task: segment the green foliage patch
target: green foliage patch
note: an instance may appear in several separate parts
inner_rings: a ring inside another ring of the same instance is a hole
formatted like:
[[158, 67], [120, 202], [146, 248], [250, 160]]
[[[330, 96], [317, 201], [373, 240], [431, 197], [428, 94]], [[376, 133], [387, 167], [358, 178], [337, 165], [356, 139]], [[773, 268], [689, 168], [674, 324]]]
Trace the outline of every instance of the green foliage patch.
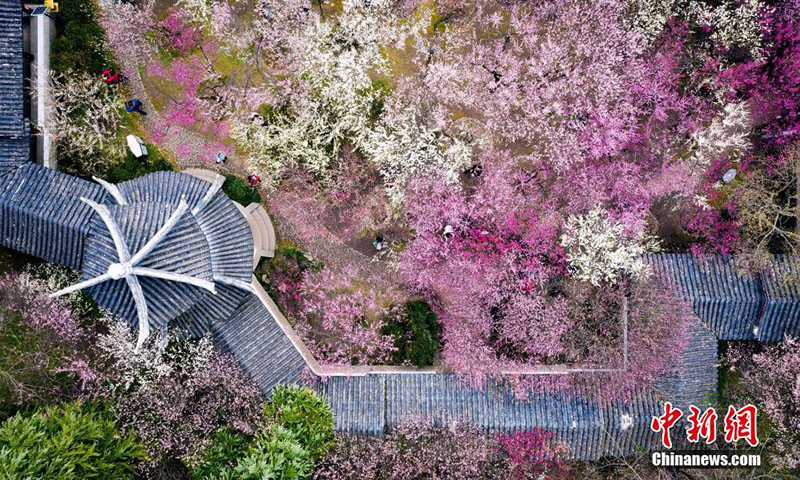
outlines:
[[96, 4], [91, 0], [71, 0], [67, 2], [61, 2], [61, 8], [59, 12], [53, 15], [55, 19], [57, 35], [53, 40], [51, 58], [51, 69], [59, 73], [63, 73], [70, 69], [74, 71], [85, 72], [99, 76], [107, 68], [116, 68], [116, 64], [111, 53], [107, 50], [105, 33], [98, 21], [98, 14]]
[[315, 463], [334, 445], [334, 418], [330, 407], [325, 400], [310, 389], [293, 386], [279, 386], [273, 392], [271, 400], [264, 405], [263, 428], [250, 437], [238, 431], [224, 430], [217, 432], [199, 460], [190, 467], [192, 480], [274, 479], [289, 480], [308, 478]]
[[386, 326], [382, 330], [382, 334], [393, 335], [397, 349], [394, 355], [394, 362], [401, 365], [407, 361], [418, 367], [422, 367], [432, 365], [436, 352], [439, 347], [439, 339], [440, 327], [436, 315], [425, 301], [417, 300], [407, 302], [393, 314], [389, 316]]
[[128, 150], [125, 160], [111, 168], [106, 179], [112, 183], [118, 183], [136, 178], [149, 173], [160, 171], [174, 171], [175, 169], [172, 163], [152, 145], [147, 145], [148, 155], [143, 157], [137, 158]]
[[317, 460], [332, 446], [334, 439], [334, 419], [331, 408], [324, 399], [308, 388], [290, 387], [281, 385], [273, 391], [271, 401], [264, 406], [264, 418], [268, 425], [276, 425], [286, 429], [295, 434], [307, 450], [312, 459]]
[[228, 174], [224, 174], [226, 180], [223, 185], [222, 189], [230, 199], [244, 206], [247, 206], [251, 203], [261, 203], [261, 198], [257, 190], [249, 185], [245, 180], [233, 175]]
[[55, 406], [26, 415], [18, 414], [6, 420], [0, 427], [0, 477], [8, 480], [37, 479], [59, 480], [108, 479], [133, 479], [137, 463], [144, 459], [144, 452], [132, 434], [124, 435], [115, 427], [113, 415], [103, 405], [91, 404], [68, 403], [60, 406]]

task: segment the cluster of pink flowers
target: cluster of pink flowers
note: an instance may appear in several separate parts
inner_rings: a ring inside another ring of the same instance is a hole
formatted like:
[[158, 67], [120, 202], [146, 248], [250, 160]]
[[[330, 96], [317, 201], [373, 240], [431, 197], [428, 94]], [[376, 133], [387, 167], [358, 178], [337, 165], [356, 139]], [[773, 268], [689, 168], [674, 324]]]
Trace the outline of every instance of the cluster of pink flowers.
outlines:
[[[767, 447], [774, 453], [771, 458], [778, 466], [790, 469], [800, 468], [800, 439], [797, 434], [800, 429], [800, 341], [795, 338], [786, 338], [782, 343], [767, 346], [762, 352], [753, 354], [746, 345], [730, 352], [728, 357], [734, 370], [741, 371], [740, 392], [742, 402], [755, 402], [759, 408], [759, 413], [766, 413], [770, 420], [771, 432]], [[759, 418], [759, 423], [763, 422], [763, 418]]]
[[565, 446], [556, 442], [552, 433], [544, 430], [536, 429], [529, 431], [519, 431], [509, 434], [499, 434], [495, 436], [500, 447], [509, 457], [512, 467], [512, 477], [520, 480], [539, 477], [554, 478], [566, 468], [561, 463], [560, 458], [564, 452]]
[[79, 347], [86, 338], [86, 333], [77, 322], [68, 303], [64, 299], [50, 299], [43, 286], [26, 274], [5, 274], [0, 277], [0, 334], [3, 338], [5, 360], [0, 367], [2, 375], [0, 386], [10, 393], [9, 401], [16, 404], [23, 404], [30, 401], [52, 401], [62, 398], [74, 390], [72, 375], [65, 378], [59, 375], [81, 372], [80, 378], [93, 375], [93, 370], [89, 368]]
[[[321, 480], [407, 480], [426, 478], [461, 480], [508, 478], [509, 464], [495, 440], [486, 436], [477, 428], [465, 423], [456, 423], [440, 427], [433, 426], [429, 421], [416, 417], [409, 417], [381, 439], [375, 439], [341, 436], [333, 450], [315, 466], [314, 479]], [[535, 458], [540, 455], [532, 445], [526, 453]]]
[[375, 286], [359, 282], [355, 271], [347, 270], [336, 275], [329, 268], [319, 272], [307, 271], [300, 286], [301, 292], [298, 311], [294, 315], [297, 322], [296, 327], [310, 349], [319, 360], [335, 364], [375, 364], [388, 363], [395, 348], [392, 337], [381, 333], [384, 317], [388, 312], [386, 307], [380, 303], [381, 292]]
[[200, 39], [200, 35], [197, 27], [191, 25], [187, 25], [185, 15], [179, 10], [172, 10], [166, 18], [157, 24], [158, 29], [162, 32], [166, 45], [170, 48], [174, 49], [179, 52], [185, 52], [197, 46]]

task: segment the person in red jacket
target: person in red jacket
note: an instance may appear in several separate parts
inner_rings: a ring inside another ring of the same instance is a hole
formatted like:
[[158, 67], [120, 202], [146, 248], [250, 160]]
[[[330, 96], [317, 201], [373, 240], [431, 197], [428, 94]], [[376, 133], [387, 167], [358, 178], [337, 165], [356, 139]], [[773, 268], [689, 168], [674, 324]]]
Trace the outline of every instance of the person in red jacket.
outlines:
[[120, 77], [119, 73], [111, 69], [108, 69], [103, 72], [101, 76], [106, 84], [111, 85], [118, 83], [120, 81]]

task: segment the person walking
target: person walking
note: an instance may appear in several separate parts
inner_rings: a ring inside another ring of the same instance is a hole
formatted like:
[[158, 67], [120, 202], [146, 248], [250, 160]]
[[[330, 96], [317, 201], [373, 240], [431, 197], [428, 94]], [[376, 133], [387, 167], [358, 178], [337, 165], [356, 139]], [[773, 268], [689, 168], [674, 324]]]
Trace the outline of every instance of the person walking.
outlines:
[[138, 113], [142, 115], [146, 115], [146, 112], [142, 108], [142, 104], [140, 100], [136, 98], [132, 98], [126, 102], [125, 106], [128, 113]]
[[225, 163], [227, 161], [227, 157], [224, 153], [220, 151], [221, 152], [217, 152], [215, 160], [216, 165], [221, 165]]
[[260, 182], [260, 178], [256, 175], [253, 173], [248, 176], [247, 179], [250, 186], [255, 188]]

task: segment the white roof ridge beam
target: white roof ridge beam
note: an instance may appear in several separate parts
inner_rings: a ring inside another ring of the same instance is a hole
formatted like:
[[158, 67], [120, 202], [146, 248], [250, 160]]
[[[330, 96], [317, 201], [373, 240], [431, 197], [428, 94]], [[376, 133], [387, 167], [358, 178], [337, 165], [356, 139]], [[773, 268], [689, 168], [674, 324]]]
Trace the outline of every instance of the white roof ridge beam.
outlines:
[[192, 214], [196, 216], [199, 213], [206, 207], [213, 197], [221, 188], [225, 181], [226, 180], [224, 176], [217, 174], [214, 181], [207, 191], [203, 197], [193, 209]]
[[160, 270], [141, 267], [132, 267], [132, 275], [168, 280], [193, 285], [209, 291], [214, 294], [216, 294], [216, 289], [214, 283], [210, 281], [178, 273]]
[[164, 224], [128, 262], [134, 267], [160, 243], [177, 223], [188, 208], [188, 205], [185, 199], [185, 196], [182, 196], [178, 206]]
[[129, 204], [117, 186], [95, 176], [93, 176], [92, 179], [99, 184], [104, 187], [119, 205], [126, 205]]

